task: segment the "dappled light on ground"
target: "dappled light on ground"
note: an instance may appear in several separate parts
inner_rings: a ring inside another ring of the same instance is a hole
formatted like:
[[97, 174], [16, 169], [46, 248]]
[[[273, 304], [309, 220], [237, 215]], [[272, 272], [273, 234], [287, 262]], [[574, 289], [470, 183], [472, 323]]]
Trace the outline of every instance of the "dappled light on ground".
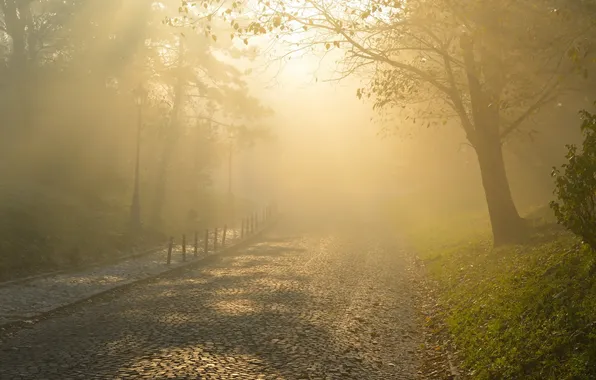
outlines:
[[[266, 238], [263, 243], [187, 271], [174, 278], [166, 278], [130, 289], [117, 296], [107, 296], [83, 307], [75, 313], [45, 321], [4, 340], [0, 345], [0, 360], [15, 364], [0, 368], [0, 376], [11, 376], [12, 371], [52, 379], [92, 373], [97, 378], [131, 376], [135, 378], [168, 378], [192, 379], [201, 376], [214, 379], [300, 379], [304, 378], [359, 379], [414, 379], [418, 370], [418, 359], [415, 352], [420, 343], [416, 333], [417, 319], [405, 266], [409, 265], [406, 257], [384, 249], [381, 242], [375, 246], [360, 238], [344, 235], [291, 237], [291, 229], [273, 233], [271, 245]], [[31, 342], [55, 341], [55, 351], [40, 350]], [[59, 374], [54, 374], [51, 363], [65, 363]], [[31, 357], [37, 358], [33, 366], [26, 361]], [[61, 360], [62, 355], [72, 358], [68, 363]], [[9, 346], [18, 348], [13, 351], [2, 349]], [[63, 337], [65, 328], [72, 333]]]
[[[596, 96], [596, 0], [224, 0], [0, 0], [0, 378], [51, 379], [171, 378], [287, 380], [457, 378], [458, 370], [474, 379], [596, 379], [596, 284], [596, 202], [596, 115], [593, 101]], [[284, 223], [261, 239], [260, 233], [282, 219]]]
[[223, 315], [234, 315], [253, 314], [258, 312], [257, 306], [258, 304], [248, 299], [239, 299], [231, 301], [222, 300], [224, 301], [214, 302], [210, 307], [219, 313]]

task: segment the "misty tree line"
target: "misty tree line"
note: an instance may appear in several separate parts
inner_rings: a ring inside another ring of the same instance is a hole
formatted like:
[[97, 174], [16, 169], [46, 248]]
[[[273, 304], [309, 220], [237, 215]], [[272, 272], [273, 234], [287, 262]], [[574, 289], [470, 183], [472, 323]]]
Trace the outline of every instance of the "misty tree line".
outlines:
[[[206, 38], [185, 24], [169, 25], [163, 21], [178, 12], [179, 1], [63, 0], [0, 0], [0, 214], [0, 269], [7, 272], [39, 266], [60, 265], [77, 251], [91, 259], [130, 245], [127, 229], [132, 192], [137, 123], [142, 116], [140, 166], [141, 212], [147, 240], [184, 227], [189, 210], [195, 210], [202, 224], [213, 221], [223, 200], [209, 190], [211, 168], [221, 159], [223, 146], [239, 148], [264, 134], [256, 125], [271, 112], [248, 93], [243, 72], [230, 63], [232, 59], [244, 57], [248, 51], [234, 48], [231, 41]], [[231, 26], [213, 25], [223, 30]]]
[[[594, 84], [589, 74], [594, 64], [594, 38], [595, 2], [588, 0], [573, 2], [554, 0], [500, 0], [487, 2], [482, 0], [383, 0], [338, 2], [322, 0], [260, 0], [231, 2], [218, 15], [236, 26], [236, 37], [246, 40], [256, 35], [268, 35], [297, 52], [322, 54], [333, 49], [343, 49], [345, 56], [338, 66], [338, 77], [359, 76], [367, 82], [355, 95], [372, 101], [375, 109], [389, 120], [409, 119], [427, 127], [455, 122], [463, 129], [467, 142], [475, 149], [496, 245], [522, 240], [527, 228], [513, 200], [504, 160], [504, 147], [517, 137], [542, 132], [551, 133], [553, 128], [539, 129], [560, 102], [582, 104], [578, 99], [593, 95]], [[220, 1], [182, 1], [180, 20], [192, 19], [202, 29], [209, 25], [211, 8], [220, 9]], [[195, 9], [203, 9], [203, 13], [197, 17]], [[573, 128], [567, 124], [557, 128]]]
[[[142, 208], [145, 227], [159, 233], [175, 225], [190, 208], [207, 217], [214, 198], [208, 193], [209, 169], [217, 161], [221, 146], [231, 137], [245, 143], [261, 133], [251, 127], [270, 112], [248, 93], [242, 72], [226, 60], [256, 54], [249, 46], [256, 35], [277, 42], [296, 52], [320, 54], [340, 48], [346, 54], [337, 67], [337, 77], [357, 76], [366, 83], [355, 95], [372, 102], [378, 113], [396, 127], [406, 118], [424, 127], [458, 123], [476, 153], [496, 244], [517, 241], [525, 227], [513, 200], [503, 156], [503, 150], [535, 132], [562, 136], [574, 126], [552, 124], [558, 103], [578, 105], [583, 98], [594, 98], [592, 77], [595, 3], [590, 0], [570, 2], [559, 0], [425, 0], [415, 1], [383, 0], [341, 2], [322, 0], [221, 1], [29, 0], [0, 0], [0, 143], [2, 264], [32, 265], [49, 262], [80, 246], [93, 257], [122, 239], [130, 203], [138, 106], [135, 102], [135, 89], [142, 89]], [[517, 150], [532, 149], [527, 143]]]

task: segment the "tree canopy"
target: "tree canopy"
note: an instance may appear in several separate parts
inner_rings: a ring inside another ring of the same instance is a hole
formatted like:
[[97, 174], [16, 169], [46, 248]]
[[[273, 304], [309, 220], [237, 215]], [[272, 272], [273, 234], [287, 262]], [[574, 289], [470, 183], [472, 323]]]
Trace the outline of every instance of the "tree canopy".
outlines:
[[[137, 125], [141, 122], [141, 195], [143, 219], [147, 228], [158, 228], [160, 233], [180, 228], [188, 208], [203, 212], [203, 221], [210, 218], [201, 208], [208, 200], [210, 169], [224, 158], [219, 155], [231, 129], [245, 131], [234, 135], [250, 142], [263, 133], [263, 121], [272, 111], [250, 94], [243, 71], [238, 68], [234, 60], [249, 54], [232, 46], [232, 41], [208, 38], [188, 24], [170, 25], [163, 20], [178, 13], [179, 0], [157, 2], [108, 0], [0, 0], [0, 137], [3, 179], [0, 189], [0, 198], [4, 206], [0, 207], [0, 224], [23, 219], [21, 224], [5, 229], [7, 251], [21, 252], [20, 245], [37, 238], [18, 240], [15, 230], [27, 228], [39, 237], [39, 249], [59, 256], [83, 239], [97, 239], [97, 249], [114, 242], [114, 236], [98, 238], [107, 234], [123, 233], [131, 197]], [[160, 214], [161, 225], [152, 225], [151, 213]], [[212, 28], [227, 33], [231, 26], [220, 23]], [[35, 195], [24, 192], [23, 188], [37, 189]], [[39, 255], [29, 255], [33, 261]]]
[[[576, 90], [588, 76], [591, 59], [588, 36], [594, 26], [590, 19], [577, 19], [577, 11], [557, 2], [532, 0], [512, 1], [506, 0], [492, 1], [435, 0], [413, 1], [385, 0], [339, 2], [320, 0], [259, 0], [256, 4], [235, 2], [222, 12], [222, 17], [230, 19], [236, 30], [235, 36], [245, 40], [252, 35], [264, 35], [287, 45], [286, 52], [309, 52], [321, 55], [338, 48], [346, 55], [338, 65], [338, 78], [356, 74], [366, 81], [366, 85], [357, 91], [357, 97], [370, 99], [377, 110], [395, 116], [400, 115], [422, 125], [444, 124], [454, 118], [463, 129], [468, 140], [477, 152], [496, 243], [516, 240], [524, 226], [512, 200], [503, 161], [502, 144], [540, 110], [567, 92]], [[184, 1], [185, 5], [191, 7], [193, 2]]]

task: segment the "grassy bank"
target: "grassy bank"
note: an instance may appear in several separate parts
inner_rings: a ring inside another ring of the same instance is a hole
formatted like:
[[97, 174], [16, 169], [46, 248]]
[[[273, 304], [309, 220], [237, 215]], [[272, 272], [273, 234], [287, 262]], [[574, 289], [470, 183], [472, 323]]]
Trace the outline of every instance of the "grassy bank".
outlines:
[[[179, 239], [183, 233], [193, 233], [204, 228], [222, 227], [225, 223], [229, 223], [228, 209], [229, 195], [212, 191], [203, 193], [196, 221], [189, 220], [188, 213], [190, 208], [188, 199], [172, 198], [164, 208], [162, 224], [157, 227], [151, 224], [151, 202], [145, 201], [142, 205], [142, 218], [145, 228], [139, 235], [133, 236], [128, 233], [130, 213], [130, 191], [123, 190], [107, 192], [84, 191], [77, 188], [59, 188], [54, 185], [42, 186], [35, 182], [29, 183], [17, 182], [9, 186], [4, 182], [0, 188], [0, 282], [51, 271], [71, 268], [109, 260], [163, 244], [169, 235]], [[245, 199], [237, 198], [235, 202], [236, 220], [256, 210], [257, 205]]]
[[539, 228], [528, 244], [492, 249], [488, 222], [466, 218], [459, 221], [444, 221], [409, 234], [409, 241], [424, 263], [429, 276], [436, 281], [440, 310], [457, 349], [462, 369], [472, 379], [596, 379], [596, 278], [593, 271], [596, 255], [585, 248], [576, 238], [552, 225]]

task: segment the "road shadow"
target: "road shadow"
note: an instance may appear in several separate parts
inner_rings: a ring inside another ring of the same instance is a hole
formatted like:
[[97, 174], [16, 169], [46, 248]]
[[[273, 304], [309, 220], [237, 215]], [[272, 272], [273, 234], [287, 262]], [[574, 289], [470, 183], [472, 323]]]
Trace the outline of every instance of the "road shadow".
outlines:
[[[117, 298], [99, 299], [72, 315], [56, 318], [34, 326], [0, 346], [0, 362], [14, 365], [14, 373], [26, 378], [69, 378], [87, 374], [89, 378], [116, 379], [126, 374], [131, 378], [163, 378], [196, 379], [221, 370], [237, 373], [239, 379], [265, 374], [281, 376], [287, 379], [300, 379], [337, 373], [337, 378], [346, 378], [343, 369], [324, 362], [322, 358], [343, 358], [346, 348], [335, 344], [330, 326], [320, 323], [319, 316], [326, 309], [319, 309], [309, 290], [309, 278], [296, 274], [289, 265], [286, 271], [267, 271], [270, 266], [281, 267], [292, 262], [302, 262], [300, 256], [307, 251], [302, 248], [276, 245], [268, 239], [254, 247], [221, 257], [215, 257], [203, 266], [123, 291]], [[355, 365], [374, 371], [374, 363], [361, 358]]]
[[254, 256], [278, 256], [286, 254], [305, 252], [305, 248], [285, 247], [277, 245], [262, 244], [258, 244], [260, 245], [249, 248], [245, 253]]

